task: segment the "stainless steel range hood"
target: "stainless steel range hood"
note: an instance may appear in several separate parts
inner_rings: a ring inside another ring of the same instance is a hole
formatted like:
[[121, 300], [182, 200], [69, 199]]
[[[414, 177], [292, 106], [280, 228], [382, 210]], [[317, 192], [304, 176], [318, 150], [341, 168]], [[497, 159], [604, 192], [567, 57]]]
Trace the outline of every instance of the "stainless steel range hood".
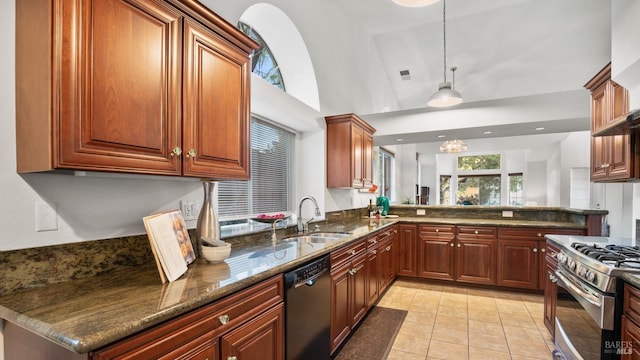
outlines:
[[640, 109], [635, 109], [624, 115], [616, 118], [615, 117], [614, 121], [608, 124], [592, 134], [592, 136], [601, 136], [618, 135], [631, 134], [640, 131]]

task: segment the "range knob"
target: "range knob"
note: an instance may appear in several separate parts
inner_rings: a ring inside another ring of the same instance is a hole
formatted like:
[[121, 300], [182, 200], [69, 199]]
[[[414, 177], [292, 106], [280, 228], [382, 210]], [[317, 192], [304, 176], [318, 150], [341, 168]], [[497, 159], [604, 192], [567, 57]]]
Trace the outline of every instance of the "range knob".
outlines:
[[570, 270], [573, 271], [577, 270], [576, 269], [577, 264], [576, 263], [574, 260], [570, 260], [568, 265]]
[[593, 283], [597, 282], [596, 281], [596, 278], [595, 273], [594, 273], [591, 271], [587, 271], [585, 275], [585, 278], [589, 281]]
[[580, 277], [585, 277], [585, 275], [587, 272], [586, 268], [585, 268], [581, 266], [579, 266], [577, 272]]
[[561, 253], [557, 253], [556, 256], [557, 259], [559, 263], [564, 263], [565, 259], [566, 259], [566, 256], [565, 255]]

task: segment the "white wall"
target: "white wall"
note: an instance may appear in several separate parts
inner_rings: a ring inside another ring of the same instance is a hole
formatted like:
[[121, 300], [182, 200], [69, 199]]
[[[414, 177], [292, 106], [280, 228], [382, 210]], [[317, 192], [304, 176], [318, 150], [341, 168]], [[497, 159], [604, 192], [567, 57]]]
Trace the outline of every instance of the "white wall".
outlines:
[[534, 206], [547, 206], [547, 161], [532, 161], [527, 163], [527, 168], [524, 174], [524, 187], [523, 191], [524, 203]]
[[566, 139], [560, 142], [560, 151], [561, 155], [560, 164], [560, 201], [560, 205], [566, 207], [570, 207], [571, 181], [571, 168], [579, 168], [590, 167], [590, 156], [591, 136], [589, 131], [571, 133]]
[[635, 109], [640, 108], [640, 23], [638, 20], [638, 14], [640, 14], [640, 2], [636, 0], [617, 0], [611, 1], [612, 13], [612, 40], [611, 44], [612, 70], [612, 79], [629, 90], [630, 108]]

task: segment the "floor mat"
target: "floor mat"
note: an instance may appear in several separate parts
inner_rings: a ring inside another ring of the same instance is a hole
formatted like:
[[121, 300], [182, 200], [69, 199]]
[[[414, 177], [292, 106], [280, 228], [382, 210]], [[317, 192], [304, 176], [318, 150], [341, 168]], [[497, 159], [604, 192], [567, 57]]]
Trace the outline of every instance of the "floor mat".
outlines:
[[350, 337], [334, 359], [336, 360], [384, 360], [390, 351], [396, 336], [407, 314], [407, 311], [375, 306], [370, 312], [364, 320], [356, 330]]

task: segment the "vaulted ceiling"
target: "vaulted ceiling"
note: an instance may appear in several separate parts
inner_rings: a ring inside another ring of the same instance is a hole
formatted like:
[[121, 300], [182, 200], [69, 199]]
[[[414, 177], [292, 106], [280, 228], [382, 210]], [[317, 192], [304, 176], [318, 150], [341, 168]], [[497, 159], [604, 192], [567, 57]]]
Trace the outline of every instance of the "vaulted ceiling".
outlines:
[[[390, 0], [333, 0], [346, 12], [355, 26], [371, 36], [378, 50], [384, 73], [397, 100], [397, 109], [381, 109], [373, 114], [364, 115], [365, 119], [383, 130], [376, 138], [377, 144], [393, 144], [398, 136], [411, 137], [410, 142], [438, 141], [437, 135], [446, 132], [448, 137], [474, 138], [482, 136], [484, 125], [503, 136], [525, 135], [535, 127], [537, 122], [543, 123], [547, 133], [589, 129], [587, 93], [582, 86], [610, 61], [611, 27], [611, 1], [596, 0], [447, 0], [446, 7], [447, 68], [457, 66], [455, 88], [463, 95], [465, 103], [455, 108], [440, 110], [426, 108], [426, 102], [443, 80], [443, 42], [442, 1], [423, 8], [406, 8], [398, 6]], [[469, 110], [476, 108], [494, 108], [515, 100], [526, 103], [530, 99], [535, 106], [545, 107], [544, 98], [554, 99], [554, 106], [574, 108], [576, 116], [519, 120], [516, 115], [509, 124], [503, 123], [485, 124], [480, 118], [476, 124], [466, 123], [457, 127], [428, 127], [410, 131], [397, 126], [392, 130], [384, 125], [386, 121], [418, 116], [433, 117], [435, 112]], [[410, 80], [403, 80], [399, 73], [404, 70], [410, 71]], [[451, 82], [451, 72], [447, 70], [447, 79]]]

